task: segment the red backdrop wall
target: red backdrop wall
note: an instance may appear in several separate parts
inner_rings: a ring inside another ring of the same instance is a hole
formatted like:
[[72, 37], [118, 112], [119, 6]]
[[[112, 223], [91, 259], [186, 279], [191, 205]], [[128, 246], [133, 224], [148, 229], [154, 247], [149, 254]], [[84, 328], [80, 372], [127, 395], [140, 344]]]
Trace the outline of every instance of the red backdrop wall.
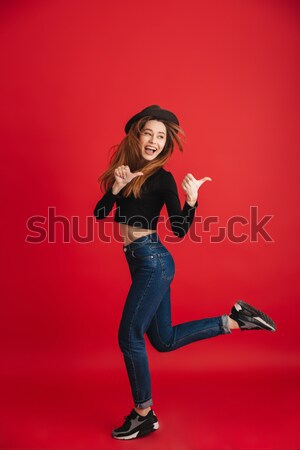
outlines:
[[[244, 299], [269, 313], [278, 325], [277, 333], [242, 333], [197, 343], [167, 355], [158, 354], [148, 345], [153, 375], [155, 405], [166, 413], [179, 402], [182, 415], [197, 412], [203, 398], [209, 411], [213, 402], [227, 404], [230, 421], [212, 410], [212, 420], [223, 423], [219, 432], [210, 429], [210, 420], [201, 434], [189, 431], [189, 438], [177, 425], [184, 422], [178, 410], [156, 435], [142, 442], [148, 448], [300, 448], [296, 430], [298, 393], [296, 381], [299, 373], [299, 272], [298, 268], [299, 228], [299, 6], [297, 1], [192, 1], [112, 2], [84, 1], [12, 1], [1, 1], [1, 147], [4, 188], [2, 194], [2, 231], [1, 372], [3, 393], [2, 448], [114, 448], [108, 432], [132, 405], [123, 360], [117, 344], [117, 329], [130, 279], [116, 225], [110, 221], [95, 223], [93, 209], [102, 194], [96, 180], [108, 165], [110, 147], [123, 139], [126, 120], [144, 107], [155, 103], [176, 113], [187, 136], [183, 155], [177, 150], [166, 168], [175, 175], [182, 203], [184, 198], [180, 182], [189, 171], [198, 179], [208, 175], [214, 180], [200, 187], [197, 217], [216, 216], [219, 224], [204, 232], [200, 220], [193, 227], [203, 242], [193, 240], [190, 235], [181, 241], [165, 244], [174, 256], [177, 271], [172, 286], [173, 323], [227, 313], [236, 299]], [[250, 239], [250, 225], [236, 224], [235, 235], [245, 234], [248, 239], [238, 244], [227, 237], [219, 243], [211, 242], [221, 226], [227, 230], [230, 217], [242, 216], [250, 222], [250, 208], [256, 208], [259, 220], [271, 215], [265, 226], [270, 242], [259, 235], [256, 242]], [[232, 387], [243, 384], [244, 394], [253, 379], [250, 410], [240, 408]], [[38, 215], [44, 231], [42, 242], [29, 242], [28, 236], [37, 238], [28, 221]], [[246, 421], [255, 419], [256, 413], [262, 415], [252, 425], [256, 431], [248, 441], [243, 433]], [[267, 412], [256, 398], [267, 393], [273, 406]], [[229, 423], [240, 423], [238, 437], [232, 437]], [[104, 229], [115, 237], [108, 243], [99, 238]], [[86, 242], [79, 242], [75, 235], [77, 222], [81, 236], [87, 236]], [[51, 211], [63, 221], [52, 228]], [[272, 432], [266, 433], [265, 417]], [[162, 223], [160, 230], [162, 238], [166, 231]]]

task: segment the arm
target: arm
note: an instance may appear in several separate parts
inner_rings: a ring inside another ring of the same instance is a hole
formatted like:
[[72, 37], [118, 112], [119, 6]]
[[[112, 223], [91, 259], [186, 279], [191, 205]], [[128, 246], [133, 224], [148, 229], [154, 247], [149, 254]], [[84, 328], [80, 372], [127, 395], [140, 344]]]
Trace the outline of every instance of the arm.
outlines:
[[108, 216], [118, 196], [118, 193], [114, 194], [113, 187], [111, 187], [103, 196], [99, 201], [96, 206], [94, 210], [94, 214], [97, 220], [99, 220], [103, 219]]
[[94, 210], [94, 214], [97, 220], [105, 219], [110, 212], [118, 196], [118, 194], [126, 184], [134, 178], [144, 174], [140, 172], [131, 173], [129, 166], [122, 165], [116, 168], [114, 172], [115, 181], [111, 188], [106, 192], [97, 204]]
[[170, 172], [166, 172], [165, 178], [163, 182], [162, 191], [163, 198], [166, 205], [171, 225], [172, 230], [175, 236], [182, 238], [188, 231], [193, 221], [195, 213], [196, 208], [198, 205], [197, 199], [191, 200], [187, 198], [184, 203], [183, 208], [181, 208], [180, 199], [179, 199], [177, 186], [175, 180], [173, 176]]
[[205, 177], [198, 180], [190, 173], [186, 175], [182, 183], [183, 189], [186, 195], [186, 199], [182, 211], [179, 199], [177, 187], [174, 178], [170, 172], [166, 172], [163, 189], [164, 197], [171, 223], [173, 233], [179, 237], [183, 237], [188, 231], [194, 219], [195, 210], [198, 205], [197, 196], [198, 198], [198, 191], [201, 185], [207, 181], [212, 181], [210, 177]]

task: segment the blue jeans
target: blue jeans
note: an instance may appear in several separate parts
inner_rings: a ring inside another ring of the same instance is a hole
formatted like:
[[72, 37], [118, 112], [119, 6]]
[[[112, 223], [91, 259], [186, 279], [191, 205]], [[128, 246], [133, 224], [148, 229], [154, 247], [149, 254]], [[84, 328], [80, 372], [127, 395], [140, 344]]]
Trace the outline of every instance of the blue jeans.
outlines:
[[218, 335], [231, 333], [229, 328], [227, 315], [192, 321], [173, 326], [171, 321], [170, 286], [175, 273], [175, 264], [172, 256], [162, 242], [156, 232], [137, 239], [128, 245], [122, 245], [128, 263], [132, 281], [124, 307], [118, 334], [119, 345], [123, 354], [135, 406], [139, 408], [147, 408], [153, 404], [152, 399], [150, 374], [144, 336], [146, 333], [153, 347], [161, 352], [169, 352], [196, 341], [213, 337]]

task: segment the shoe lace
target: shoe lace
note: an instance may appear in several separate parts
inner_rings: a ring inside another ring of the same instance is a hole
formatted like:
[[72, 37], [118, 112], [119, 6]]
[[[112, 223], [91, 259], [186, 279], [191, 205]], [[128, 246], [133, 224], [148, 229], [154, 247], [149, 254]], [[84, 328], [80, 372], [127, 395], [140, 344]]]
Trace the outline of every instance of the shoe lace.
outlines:
[[125, 416], [124, 417], [125, 421], [128, 421], [132, 419], [130, 418], [133, 418], [134, 411], [131, 411], [129, 415]]

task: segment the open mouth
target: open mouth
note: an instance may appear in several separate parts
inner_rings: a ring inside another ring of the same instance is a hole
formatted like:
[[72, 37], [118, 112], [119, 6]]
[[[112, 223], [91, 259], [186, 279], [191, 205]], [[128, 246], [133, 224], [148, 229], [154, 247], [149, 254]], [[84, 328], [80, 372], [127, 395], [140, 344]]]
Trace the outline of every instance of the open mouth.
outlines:
[[146, 146], [145, 149], [146, 154], [151, 155], [153, 155], [155, 153], [156, 149], [155, 147], [150, 146]]

